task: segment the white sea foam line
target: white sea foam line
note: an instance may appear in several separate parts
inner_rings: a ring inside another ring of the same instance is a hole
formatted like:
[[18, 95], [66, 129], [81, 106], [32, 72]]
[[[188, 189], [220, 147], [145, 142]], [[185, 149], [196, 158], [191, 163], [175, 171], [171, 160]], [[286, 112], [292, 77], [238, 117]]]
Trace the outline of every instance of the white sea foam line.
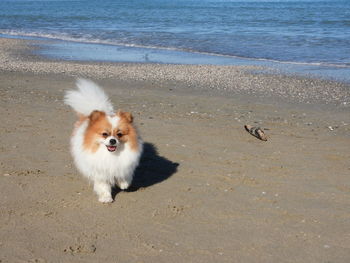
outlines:
[[329, 63], [319, 62], [304, 62], [282, 61], [272, 59], [243, 57], [239, 56], [204, 52], [188, 49], [182, 49], [169, 47], [149, 46], [140, 45], [136, 44], [124, 43], [120, 43], [116, 41], [100, 40], [96, 40], [82, 37], [76, 38], [68, 36], [64, 33], [56, 34], [50, 34], [34, 32], [26, 32], [10, 30], [0, 30], [0, 34], [16, 36], [34, 37], [51, 39], [67, 41], [79, 43], [94, 44], [103, 44], [107, 45], [137, 48], [165, 50], [183, 52], [193, 53], [203, 55], [222, 57], [229, 58], [245, 60], [254, 61], [259, 61], [276, 63], [296, 65], [313, 66], [327, 67], [340, 68], [350, 68], [350, 65], [342, 64]]

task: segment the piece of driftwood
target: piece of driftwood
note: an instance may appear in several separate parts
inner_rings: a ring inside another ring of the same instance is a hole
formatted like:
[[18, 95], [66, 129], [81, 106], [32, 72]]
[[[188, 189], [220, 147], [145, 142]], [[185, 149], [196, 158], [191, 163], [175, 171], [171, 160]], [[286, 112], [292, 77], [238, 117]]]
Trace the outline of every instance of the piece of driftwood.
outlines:
[[252, 135], [257, 138], [264, 141], [267, 141], [267, 138], [265, 134], [261, 128], [259, 127], [254, 127], [250, 125], [246, 125], [244, 126], [247, 131]]

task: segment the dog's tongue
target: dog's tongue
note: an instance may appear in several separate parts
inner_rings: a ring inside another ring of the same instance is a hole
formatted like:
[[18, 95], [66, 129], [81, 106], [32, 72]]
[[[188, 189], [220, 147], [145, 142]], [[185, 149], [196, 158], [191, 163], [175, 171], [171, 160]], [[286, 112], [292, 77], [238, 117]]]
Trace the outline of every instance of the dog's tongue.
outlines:
[[113, 152], [115, 151], [117, 147], [115, 146], [106, 146], [108, 150], [108, 151]]

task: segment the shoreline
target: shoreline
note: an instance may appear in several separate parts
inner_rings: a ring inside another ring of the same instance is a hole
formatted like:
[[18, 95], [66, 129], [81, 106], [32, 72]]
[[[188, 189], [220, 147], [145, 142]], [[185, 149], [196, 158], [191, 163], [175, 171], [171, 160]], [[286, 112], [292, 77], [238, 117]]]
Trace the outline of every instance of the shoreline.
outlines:
[[[349, 86], [336, 82], [279, 75], [268, 75], [250, 72], [256, 68], [235, 66], [198, 66], [72, 62], [45, 59], [32, 54], [27, 41], [0, 39], [0, 193], [0, 262], [177, 262], [241, 262], [264, 263], [297, 262], [348, 262], [350, 258], [349, 212], [350, 188], [349, 176], [350, 142], [350, 117], [348, 104]], [[137, 126], [145, 143], [145, 152], [135, 175], [133, 186], [129, 191], [116, 190], [115, 201], [109, 205], [103, 205], [98, 202], [92, 188], [76, 170], [69, 152], [69, 139], [77, 116], [62, 102], [64, 91], [74, 88], [76, 77], [88, 77], [103, 86], [116, 108], [132, 112]], [[260, 126], [268, 137], [267, 142], [260, 141], [245, 131], [244, 124]]]
[[161, 85], [165, 83], [175, 83], [187, 89], [212, 92], [216, 94], [225, 96], [231, 94], [244, 94], [248, 96], [269, 98], [270, 97], [287, 102], [307, 104], [326, 104], [344, 108], [350, 107], [350, 84], [346, 83], [303, 76], [292, 76], [283, 74], [269, 73], [269, 68], [254, 66], [233, 66], [199, 65], [156, 64], [138, 63], [119, 63], [103, 62], [69, 61], [47, 58], [33, 54], [33, 48], [40, 48], [34, 44], [41, 40], [29, 40], [0, 38], [1, 48], [0, 69], [4, 71], [14, 71], [40, 73], [55, 73], [73, 76], [100, 78], [117, 78], [121, 80], [145, 81]]
[[77, 41], [42, 37], [9, 35], [0, 35], [1, 38], [26, 40], [40, 42], [40, 46], [37, 51], [37, 55], [53, 60], [75, 61], [88, 62], [122, 63], [158, 64], [169, 65], [204, 65], [227, 66], [246, 66], [259, 67], [266, 74], [276, 74], [291, 76], [297, 76], [316, 79], [328, 80], [350, 84], [350, 68], [345, 65], [314, 63], [283, 61], [279, 61], [271, 59], [248, 58], [219, 54], [202, 53], [200, 52], [164, 48], [120, 45], [108, 43], [85, 42]]

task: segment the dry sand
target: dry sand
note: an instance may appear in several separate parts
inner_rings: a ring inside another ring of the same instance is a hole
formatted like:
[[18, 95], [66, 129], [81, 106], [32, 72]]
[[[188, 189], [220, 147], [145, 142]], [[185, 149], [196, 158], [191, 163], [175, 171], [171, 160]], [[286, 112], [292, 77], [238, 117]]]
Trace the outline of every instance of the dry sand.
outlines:
[[[250, 67], [195, 66], [120, 64], [51, 61], [31, 55], [28, 41], [0, 39], [0, 140], [0, 262], [270, 262], [337, 262], [341, 263], [350, 262], [350, 132], [349, 85], [305, 78], [252, 73]], [[131, 189], [123, 192], [115, 190], [115, 202], [109, 205], [100, 204], [88, 183], [76, 172], [69, 153], [69, 139], [75, 116], [62, 102], [63, 92], [73, 87], [77, 76], [90, 77], [105, 87], [116, 107], [131, 111], [146, 143], [145, 152]], [[263, 128], [268, 136], [268, 142], [259, 141], [245, 131], [244, 124], [258, 125]]]

